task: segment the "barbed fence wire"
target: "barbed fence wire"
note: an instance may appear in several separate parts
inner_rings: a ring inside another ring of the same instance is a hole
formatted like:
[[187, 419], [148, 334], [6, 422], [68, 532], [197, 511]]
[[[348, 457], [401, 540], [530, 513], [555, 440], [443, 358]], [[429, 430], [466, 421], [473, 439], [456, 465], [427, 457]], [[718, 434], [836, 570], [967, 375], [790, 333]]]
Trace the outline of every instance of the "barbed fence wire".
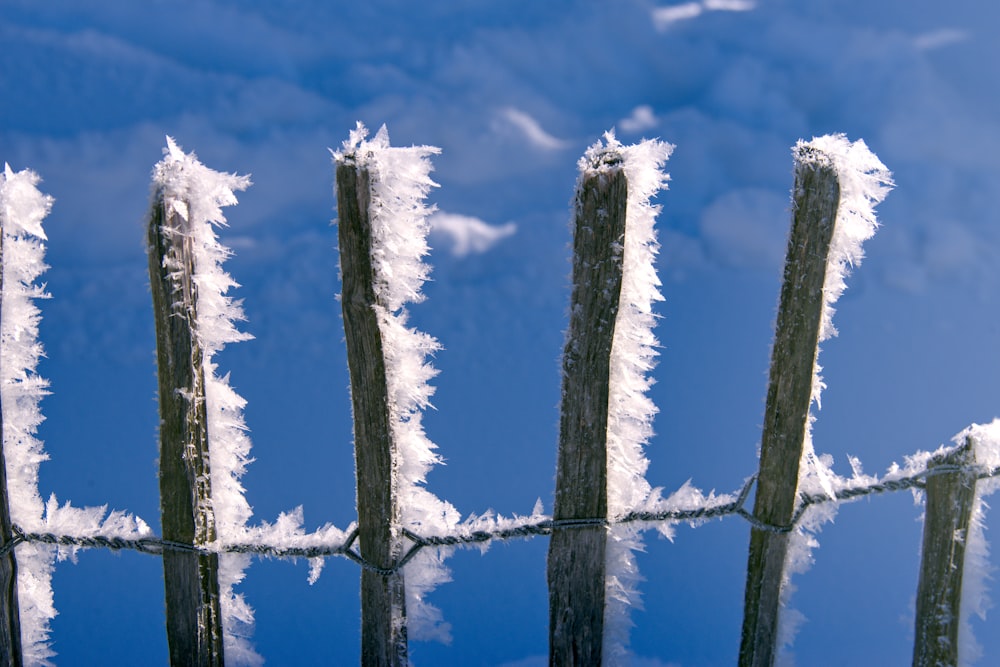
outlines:
[[695, 507], [666, 509], [659, 511], [634, 511], [617, 518], [599, 518], [554, 520], [548, 516], [518, 517], [490, 530], [460, 530], [450, 534], [422, 536], [404, 528], [401, 533], [412, 544], [392, 568], [379, 567], [364, 558], [354, 546], [358, 536], [358, 527], [354, 527], [345, 540], [335, 543], [304, 546], [288, 546], [263, 542], [242, 542], [219, 545], [197, 545], [165, 540], [155, 535], [133, 539], [104, 535], [75, 535], [46, 532], [26, 532], [15, 524], [5, 544], [0, 549], [0, 558], [21, 544], [47, 544], [52, 546], [120, 551], [127, 550], [159, 556], [168, 551], [248, 554], [271, 558], [308, 558], [345, 557], [364, 569], [386, 576], [399, 572], [424, 548], [458, 547], [481, 545], [491, 542], [551, 535], [554, 530], [629, 524], [643, 524], [682, 523], [699, 524], [709, 520], [737, 516], [745, 520], [755, 528], [781, 534], [793, 532], [811, 507], [832, 503], [849, 502], [868, 496], [924, 488], [926, 480], [937, 475], [963, 472], [978, 481], [1000, 476], [1000, 466], [939, 464], [902, 476], [893, 473], [866, 483], [852, 484], [850, 479], [832, 494], [801, 494], [791, 524], [773, 525], [756, 518], [745, 506], [757, 479], [756, 473], [748, 478], [738, 492], [721, 498], [736, 497], [725, 503], [708, 501]]

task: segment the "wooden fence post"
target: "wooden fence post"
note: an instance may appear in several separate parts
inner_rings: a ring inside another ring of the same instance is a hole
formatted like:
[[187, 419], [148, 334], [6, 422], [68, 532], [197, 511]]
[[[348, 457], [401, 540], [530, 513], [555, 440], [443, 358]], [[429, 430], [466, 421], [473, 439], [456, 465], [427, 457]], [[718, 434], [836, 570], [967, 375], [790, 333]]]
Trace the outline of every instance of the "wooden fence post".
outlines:
[[192, 238], [187, 232], [187, 221], [165, 204], [162, 190], [154, 195], [148, 231], [148, 257], [157, 342], [158, 389], [160, 412], [160, 486], [163, 541], [195, 547], [191, 551], [166, 549], [163, 554], [167, 631], [171, 665], [224, 665], [223, 640], [218, 571], [219, 555], [197, 550], [217, 540], [211, 496], [203, 355], [196, 336], [197, 289], [193, 281], [194, 265]]
[[[755, 496], [754, 517], [771, 526], [787, 526], [792, 520], [797, 492], [799, 468], [810, 406], [812, 385], [824, 298], [823, 291], [829, 251], [839, 205], [840, 189], [836, 169], [830, 160], [818, 159], [813, 147], [803, 146], [796, 158], [792, 229], [790, 233], [773, 348], [762, 436], [759, 474]], [[776, 654], [781, 585], [788, 547], [789, 534], [751, 528], [744, 616], [739, 662], [742, 667], [771, 667]]]
[[[358, 165], [351, 154], [338, 158], [336, 173], [339, 243], [342, 278], [341, 300], [349, 368], [353, 411], [357, 483], [358, 535], [361, 557], [384, 571], [395, 569], [401, 555], [402, 541], [399, 506], [394, 476], [395, 443], [392, 438], [387, 380], [382, 338], [376, 312], [375, 276], [372, 264], [371, 189], [370, 174], [366, 167]], [[405, 667], [408, 663], [408, 655], [404, 580], [402, 571], [381, 572], [363, 568], [361, 577], [362, 627], [362, 665]]]
[[[14, 550], [7, 544], [14, 539], [10, 514], [6, 472], [6, 463], [3, 448], [3, 429], [2, 398], [0, 398], [0, 548], [10, 548], [0, 559], [0, 667], [16, 667], [22, 664], [21, 636], [17, 590], [17, 565]], [[3, 238], [4, 234], [2, 217], [0, 219], [0, 313], [3, 305]]]
[[[923, 536], [921, 567], [917, 593], [913, 663], [914, 667], [954, 666], [958, 664], [959, 648], [960, 607], [966, 544], [972, 516], [976, 487], [976, 474], [967, 469], [930, 476], [926, 481], [926, 505]], [[929, 470], [942, 465], [971, 466], [975, 464], [974, 440], [968, 437], [964, 446], [932, 460], [928, 466]]]
[[[628, 184], [618, 153], [606, 152], [599, 156], [593, 170], [585, 173], [577, 189], [573, 266], [573, 286], [569, 329], [564, 350], [559, 444], [554, 513], [554, 521], [607, 519], [607, 437], [611, 350], [620, 298]], [[601, 665], [604, 629], [607, 526], [600, 523], [583, 527], [556, 527], [552, 533], [547, 560], [550, 665]]]

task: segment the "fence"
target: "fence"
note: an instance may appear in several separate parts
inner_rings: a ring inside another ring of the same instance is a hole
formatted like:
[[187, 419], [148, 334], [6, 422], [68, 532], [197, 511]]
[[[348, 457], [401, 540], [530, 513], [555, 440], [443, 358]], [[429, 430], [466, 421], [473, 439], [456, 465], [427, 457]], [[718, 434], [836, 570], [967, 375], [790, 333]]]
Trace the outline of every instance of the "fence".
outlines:
[[[156, 325], [160, 416], [161, 537], [131, 517], [78, 516], [72, 531], [52, 531], [37, 494], [37, 404], [44, 386], [34, 373], [38, 355], [34, 281], [41, 269], [41, 221], [50, 206], [31, 173], [6, 170], [0, 188], [3, 402], [0, 419], [0, 665], [34, 664], [46, 661], [45, 624], [17, 579], [55, 546], [136, 550], [163, 558], [170, 664], [216, 665], [258, 659], [239, 631], [240, 601], [231, 590], [251, 556], [349, 558], [361, 567], [362, 664], [406, 665], [408, 630], [421, 620], [422, 593], [440, 581], [439, 559], [425, 558], [430, 551], [521, 537], [550, 536], [548, 559], [550, 664], [585, 665], [617, 662], [625, 655], [621, 632], [633, 586], [620, 564], [629, 563], [643, 529], [738, 515], [751, 524], [740, 665], [773, 665], [792, 552], [807, 548], [808, 534], [842, 502], [906, 488], [924, 490], [927, 504], [916, 614], [914, 665], [958, 664], [964, 565], [973, 540], [982, 540], [983, 496], [995, 490], [1000, 468], [1000, 422], [964, 430], [953, 447], [915, 456], [883, 476], [838, 477], [816, 457], [811, 440], [811, 405], [823, 387], [816, 363], [819, 343], [832, 333], [832, 306], [843, 289], [847, 268], [860, 260], [860, 244], [876, 230], [873, 209], [891, 186], [889, 173], [864, 145], [835, 135], [796, 145], [792, 221], [770, 370], [759, 470], [736, 492], [696, 502], [660, 497], [646, 481], [643, 450], [655, 408], [646, 397], [654, 352], [652, 302], [659, 298], [653, 263], [656, 250], [652, 196], [667, 183], [661, 168], [673, 147], [653, 140], [625, 147], [608, 135], [583, 156], [576, 194], [570, 320], [562, 363], [562, 397], [555, 504], [552, 516], [474, 518], [461, 523], [453, 507], [430, 494], [421, 481], [435, 457], [419, 421], [429, 395], [427, 355], [437, 343], [406, 326], [405, 303], [419, 299], [427, 232], [428, 147], [392, 148], [384, 131], [369, 142], [361, 125], [335, 156], [344, 318], [354, 420], [358, 521], [345, 531], [332, 528], [294, 538], [251, 525], [239, 481], [250, 452], [241, 417], [242, 401], [216, 373], [213, 357], [225, 344], [246, 338], [233, 324], [242, 317], [238, 304], [225, 295], [233, 281], [220, 268], [227, 254], [211, 229], [248, 179], [212, 172], [169, 140], [166, 156], [156, 169], [148, 232], [149, 266]], [[406, 578], [420, 567], [419, 582]]]

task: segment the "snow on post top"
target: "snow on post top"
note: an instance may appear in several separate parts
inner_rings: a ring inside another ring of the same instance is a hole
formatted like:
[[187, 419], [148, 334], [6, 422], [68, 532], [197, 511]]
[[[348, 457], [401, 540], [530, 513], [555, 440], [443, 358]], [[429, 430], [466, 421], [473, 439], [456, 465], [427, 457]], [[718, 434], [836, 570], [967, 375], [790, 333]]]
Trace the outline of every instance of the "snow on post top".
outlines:
[[424, 298], [421, 289], [431, 269], [423, 260], [429, 251], [427, 240], [430, 224], [427, 217], [436, 209], [423, 202], [430, 189], [438, 185], [428, 176], [433, 168], [428, 156], [441, 153], [440, 148], [429, 146], [391, 147], [387, 129], [384, 124], [373, 139], [367, 141], [368, 129], [359, 121], [339, 151], [332, 153], [336, 163], [352, 163], [369, 171], [373, 195], [379, 205], [372, 205], [372, 261], [378, 280], [375, 289], [378, 300], [390, 312], [396, 312], [407, 303], [420, 303]]

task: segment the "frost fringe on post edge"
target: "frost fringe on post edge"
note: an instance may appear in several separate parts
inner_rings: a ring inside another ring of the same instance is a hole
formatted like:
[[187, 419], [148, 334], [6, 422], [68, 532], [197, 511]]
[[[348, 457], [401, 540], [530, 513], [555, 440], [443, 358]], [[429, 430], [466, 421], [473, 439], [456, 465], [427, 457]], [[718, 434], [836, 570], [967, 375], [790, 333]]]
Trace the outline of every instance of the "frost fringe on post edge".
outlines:
[[[862, 243], [873, 236], [878, 226], [873, 208], [884, 199], [893, 185], [891, 174], [861, 139], [852, 143], [842, 133], [815, 138], [809, 142], [800, 140], [792, 150], [796, 165], [811, 162], [831, 165], [836, 170], [840, 189], [840, 197], [833, 235], [831, 240], [823, 291], [823, 301], [818, 344], [822, 343], [837, 334], [832, 322], [835, 311], [834, 305], [846, 287], [846, 278], [854, 266], [859, 265], [863, 257]], [[837, 510], [837, 502], [810, 507], [791, 535], [782, 584], [778, 639], [783, 652], [792, 644], [797, 627], [804, 619], [801, 613], [787, 607], [794, 588], [791, 579], [793, 575], [805, 572], [812, 564], [812, 549], [819, 545], [814, 536], [823, 523], [834, 520]], [[860, 462], [851, 457], [851, 464], [855, 474], [852, 480], [841, 478], [831, 469], [832, 461], [829, 455], [817, 456], [812, 441], [812, 423], [816, 420], [811, 405], [821, 408], [821, 394], [824, 387], [818, 357], [820, 348], [817, 344], [810, 405], [799, 470], [798, 493], [800, 500], [804, 496], [822, 494], [834, 499], [838, 489], [857, 484], [861, 473]], [[788, 656], [778, 656], [782, 661]]]
[[[989, 562], [989, 545], [985, 537], [987, 504], [985, 498], [1000, 489], [1000, 477], [990, 477], [976, 482], [972, 516], [968, 533], [965, 537], [965, 559], [961, 595], [959, 634], [959, 667], [972, 665], [982, 657], [982, 648], [974, 637], [970, 620], [974, 614], [985, 620], [987, 610], [993, 606], [987, 591], [987, 582], [992, 578], [991, 574], [995, 568]], [[975, 454], [976, 465], [988, 472], [1000, 468], [1000, 419], [995, 419], [989, 424], [974, 424], [952, 437], [956, 447], [963, 446], [968, 439], [972, 441]]]
[[[0, 227], [3, 233], [2, 250], [3, 291], [0, 318], [0, 387], [3, 410], [3, 448], [5, 456], [11, 519], [21, 530], [82, 536], [102, 535], [132, 539], [152, 536], [152, 532], [143, 520], [121, 512], [107, 513], [107, 507], [77, 508], [67, 503], [60, 506], [54, 494], [44, 502], [38, 488], [39, 464], [48, 458], [36, 433], [43, 418], [39, 403], [48, 392], [48, 381], [37, 374], [37, 367], [44, 350], [38, 340], [40, 312], [33, 300], [48, 297], [43, 286], [35, 282], [48, 267], [44, 263], [45, 237], [42, 222], [49, 212], [53, 199], [37, 190], [39, 176], [28, 169], [15, 173], [6, 163], [0, 178]], [[56, 558], [74, 560], [79, 547], [33, 543], [17, 545], [17, 580], [24, 665], [49, 665], [56, 654], [49, 643], [51, 621], [56, 615], [51, 584], [51, 576]]]
[[[661, 169], [675, 147], [657, 140], [647, 140], [635, 145], [623, 146], [611, 131], [588, 149], [579, 162], [580, 181], [597, 171], [614, 168], [598, 157], [607, 152], [619, 155], [628, 183], [621, 289], [611, 350], [607, 438], [607, 517], [612, 522], [634, 511], [648, 509], [659, 500], [659, 489], [653, 490], [644, 476], [649, 464], [643, 449], [653, 434], [652, 421], [658, 410], [647, 393], [654, 380], [648, 375], [655, 365], [658, 342], [653, 333], [656, 317], [652, 310], [654, 302], [663, 300], [655, 270], [655, 257], [659, 249], [654, 224], [661, 207], [650, 203], [650, 199], [667, 186], [670, 177]], [[643, 527], [635, 523], [609, 526], [606, 548], [605, 607], [605, 626], [602, 653], [607, 664], [627, 663], [631, 608], [642, 608], [638, 585], [640, 578], [633, 552], [644, 548], [640, 533]]]
[[[429, 276], [430, 266], [422, 260], [428, 253], [429, 216], [434, 208], [423, 203], [430, 189], [437, 185], [429, 176], [432, 166], [428, 156], [440, 153], [439, 148], [429, 146], [391, 147], [387, 130], [384, 124], [373, 139], [367, 140], [368, 130], [359, 122], [339, 151], [333, 154], [335, 161], [351, 154], [359, 167], [368, 168], [371, 180], [372, 263], [375, 276], [376, 312], [383, 341], [393, 441], [396, 445], [394, 478], [403, 527], [417, 534], [453, 532], [460, 519], [458, 511], [449, 503], [438, 498], [423, 486], [429, 469], [442, 460], [422, 427], [422, 411], [429, 406], [434, 389], [428, 382], [438, 373], [427, 359], [441, 347], [434, 337], [407, 326], [406, 304], [423, 302], [422, 286]], [[443, 622], [440, 611], [425, 601], [425, 596], [438, 585], [451, 580], [444, 561], [452, 548], [423, 549], [405, 566], [407, 626], [411, 638], [450, 641], [450, 626]]]
[[[185, 221], [184, 233], [193, 239], [194, 281], [197, 297], [194, 331], [203, 353], [212, 498], [219, 547], [246, 539], [246, 524], [252, 513], [240, 481], [250, 460], [251, 445], [242, 411], [246, 401], [229, 386], [229, 375], [219, 376], [213, 358], [226, 344], [251, 339], [251, 335], [237, 329], [236, 323], [246, 319], [240, 302], [227, 295], [229, 289], [239, 286], [221, 266], [232, 252], [219, 243], [214, 227], [227, 224], [221, 208], [238, 203], [234, 191], [246, 189], [250, 184], [249, 177], [217, 172], [201, 164], [193, 153], [185, 154], [169, 136], [163, 159], [153, 168], [153, 188], [162, 193], [164, 207]], [[232, 590], [244, 577], [251, 558], [245, 554], [221, 553], [219, 560], [220, 605], [223, 621], [225, 655], [234, 664], [259, 664], [264, 661], [253, 650], [249, 640], [253, 624], [253, 612], [242, 595]]]

